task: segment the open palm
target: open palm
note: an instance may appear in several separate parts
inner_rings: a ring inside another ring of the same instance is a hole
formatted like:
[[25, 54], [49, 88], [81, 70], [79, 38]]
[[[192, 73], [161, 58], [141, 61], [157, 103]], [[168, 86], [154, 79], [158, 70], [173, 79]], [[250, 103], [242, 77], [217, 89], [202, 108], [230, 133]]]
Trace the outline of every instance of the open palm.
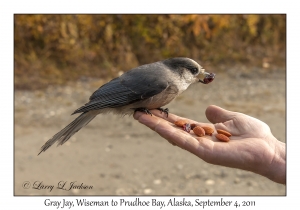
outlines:
[[[216, 106], [209, 106], [206, 111], [207, 119], [212, 123], [203, 123], [180, 117], [172, 114], [166, 115], [157, 110], [151, 110], [153, 116], [144, 114], [139, 112], [135, 113], [134, 118], [143, 124], [147, 126], [169, 141], [171, 144], [176, 145], [194, 154], [208, 163], [247, 170], [263, 175], [274, 181], [281, 183], [285, 183], [285, 144], [277, 140], [272, 134], [268, 125], [259, 120], [244, 114], [235, 112], [228, 111]], [[217, 129], [222, 129], [230, 132], [232, 135], [229, 142], [221, 142], [213, 136], [208, 136], [198, 137], [193, 132], [188, 133], [177, 127], [172, 123], [182, 118], [188, 122], [200, 124], [200, 126], [208, 126]]]

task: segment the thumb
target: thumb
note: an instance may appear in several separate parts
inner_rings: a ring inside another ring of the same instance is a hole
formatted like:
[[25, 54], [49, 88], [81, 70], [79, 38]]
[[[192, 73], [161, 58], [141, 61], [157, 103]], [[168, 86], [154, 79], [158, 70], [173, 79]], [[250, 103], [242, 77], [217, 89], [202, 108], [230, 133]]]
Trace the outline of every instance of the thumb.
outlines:
[[233, 119], [234, 115], [235, 117], [235, 112], [232, 112], [224, 109], [220, 107], [214, 105], [210, 105], [206, 110], [205, 114], [206, 114], [207, 119], [214, 124], [216, 123], [220, 123], [225, 122], [229, 120]]

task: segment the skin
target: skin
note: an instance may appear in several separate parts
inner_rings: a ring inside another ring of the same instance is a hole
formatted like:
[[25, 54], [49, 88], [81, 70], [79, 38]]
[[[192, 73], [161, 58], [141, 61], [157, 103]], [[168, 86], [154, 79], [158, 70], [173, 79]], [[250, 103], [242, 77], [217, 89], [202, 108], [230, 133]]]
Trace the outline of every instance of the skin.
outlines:
[[[190, 152], [208, 163], [246, 170], [262, 175], [277, 183], [286, 184], [286, 161], [285, 144], [277, 140], [272, 134], [268, 125], [259, 120], [244, 114], [230, 111], [212, 105], [207, 108], [205, 115], [211, 123], [203, 123], [180, 117], [173, 114], [167, 115], [158, 110], [151, 110], [152, 116], [141, 112], [136, 112], [133, 117], [140, 122], [153, 130], [172, 144]], [[200, 126], [208, 126], [214, 129], [222, 129], [231, 133], [230, 141], [226, 143], [218, 141], [214, 136], [208, 136], [198, 137], [192, 133], [185, 132], [181, 128], [174, 126], [174, 122], [181, 119], [188, 121], [186, 122], [200, 124]]]

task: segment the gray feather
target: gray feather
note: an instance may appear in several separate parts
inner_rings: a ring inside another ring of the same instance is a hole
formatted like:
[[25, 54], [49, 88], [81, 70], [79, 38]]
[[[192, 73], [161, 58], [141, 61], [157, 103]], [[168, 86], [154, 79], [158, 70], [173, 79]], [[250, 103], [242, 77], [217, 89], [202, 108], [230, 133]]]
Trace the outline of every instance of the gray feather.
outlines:
[[60, 145], [64, 144], [67, 140], [77, 132], [83, 127], [89, 123], [96, 115], [93, 113], [83, 113], [79, 116], [67, 126], [55, 135], [50, 139], [42, 146], [40, 151], [38, 155], [42, 152], [44, 152], [45, 151], [57, 141], [58, 143], [58, 145]]
[[166, 89], [169, 85], [166, 79], [160, 76], [161, 71], [168, 71], [165, 66], [160, 63], [156, 62], [151, 64], [144, 65], [131, 70], [117, 78], [114, 79], [102, 86], [92, 94], [88, 103], [76, 110], [75, 110], [73, 114], [77, 113], [106, 108], [113, 108], [120, 107], [131, 104], [137, 101], [150, 98], [160, 93]]

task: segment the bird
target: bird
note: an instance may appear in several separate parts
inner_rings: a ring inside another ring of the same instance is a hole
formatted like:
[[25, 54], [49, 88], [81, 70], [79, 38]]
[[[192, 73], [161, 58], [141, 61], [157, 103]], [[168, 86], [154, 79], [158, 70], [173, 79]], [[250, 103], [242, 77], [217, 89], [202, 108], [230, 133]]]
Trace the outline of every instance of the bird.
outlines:
[[130, 115], [137, 111], [141, 111], [151, 115], [151, 109], [158, 109], [168, 114], [168, 108], [163, 109], [162, 107], [168, 104], [189, 87], [191, 84], [200, 82], [206, 85], [214, 80], [216, 74], [206, 72], [204, 68], [195, 61], [186, 57], [175, 57], [148, 64], [145, 64], [132, 69], [113, 79], [96, 90], [89, 98], [89, 102], [74, 111], [71, 115], [81, 113], [77, 118], [47, 141], [40, 149], [38, 155], [45, 151], [57, 141], [57, 146], [62, 145], [84, 126], [85, 126], [99, 114], [106, 113], [110, 113], [125, 115]]

